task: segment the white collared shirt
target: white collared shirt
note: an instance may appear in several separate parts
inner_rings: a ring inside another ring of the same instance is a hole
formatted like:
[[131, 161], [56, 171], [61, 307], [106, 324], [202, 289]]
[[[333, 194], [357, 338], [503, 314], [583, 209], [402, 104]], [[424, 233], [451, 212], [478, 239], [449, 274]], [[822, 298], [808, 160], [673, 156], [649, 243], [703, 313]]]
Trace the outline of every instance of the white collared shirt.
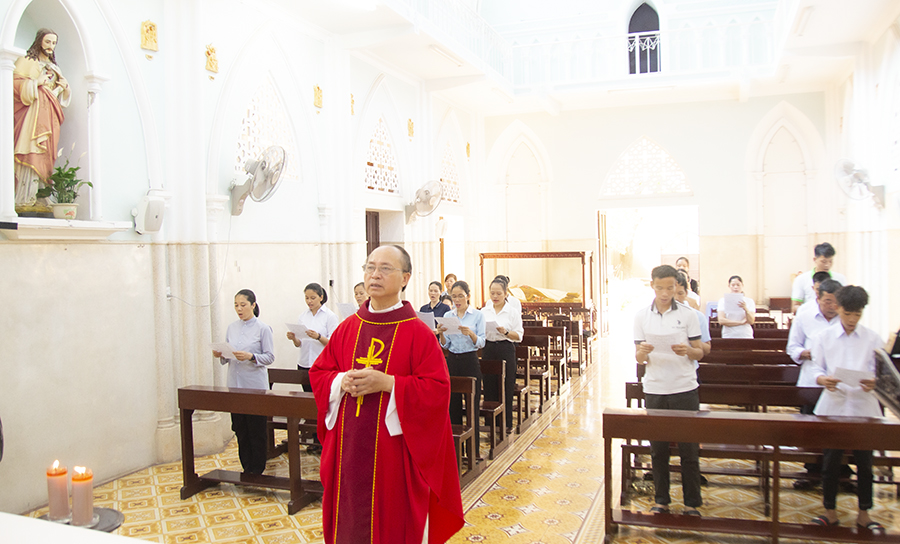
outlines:
[[[336, 315], [326, 306], [321, 306], [315, 315], [310, 310], [306, 310], [298, 319], [299, 323], [311, 330], [315, 331], [325, 338], [330, 338], [340, 322]], [[325, 346], [317, 339], [308, 337], [304, 334], [299, 338], [301, 342], [298, 366], [302, 368], [311, 368], [316, 359], [322, 352]]]
[[812, 359], [801, 360], [800, 356], [803, 351], [812, 349], [814, 338], [822, 331], [840, 319], [836, 316], [829, 321], [821, 312], [817, 302], [813, 306], [802, 305], [792, 321], [786, 351], [793, 361], [802, 365], [796, 386], [813, 387], [818, 385], [812, 375]]
[[[736, 326], [721, 326], [721, 338], [753, 338], [753, 327], [750, 323], [746, 323]], [[743, 299], [745, 304], [745, 310], [746, 314], [755, 313], [755, 303], [751, 298], [744, 295]], [[746, 318], [746, 315], [726, 315], [725, 317], [735, 321], [739, 321]], [[718, 308], [721, 315], [725, 306], [724, 297], [718, 300]]]
[[[876, 366], [874, 350], [884, 346], [883, 340], [872, 330], [859, 324], [851, 334], [847, 335], [841, 322], [837, 321], [820, 332], [813, 340], [811, 374], [813, 381], [820, 376], [833, 376], [837, 367], [870, 373], [874, 376]], [[835, 392], [824, 389], [814, 411], [815, 415], [882, 417], [879, 403], [873, 392], [864, 392], [859, 384], [842, 383]]]
[[[697, 315], [693, 309], [677, 303], [673, 299], [671, 308], [660, 314], [654, 300], [649, 307], [644, 307], [636, 313], [634, 324], [634, 340], [636, 345], [647, 340], [648, 335], [679, 335], [679, 341], [689, 345], [690, 340], [701, 340], [701, 330]], [[678, 356], [671, 352], [665, 354], [663, 348], [655, 346], [654, 351], [650, 353], [645, 374], [642, 381], [645, 394], [665, 395], [692, 391], [698, 387], [697, 376], [694, 362], [686, 356]]]
[[[516, 311], [509, 301], [505, 303], [499, 314], [495, 312], [493, 302], [490, 302], [480, 310], [484, 316], [486, 326], [485, 329], [485, 339], [491, 341], [501, 341], [520, 342], [524, 335], [524, 331], [521, 313]], [[492, 327], [487, 327], [487, 322], [494, 322], [500, 327], [518, 334], [519, 340], [515, 341], [500, 333]]]

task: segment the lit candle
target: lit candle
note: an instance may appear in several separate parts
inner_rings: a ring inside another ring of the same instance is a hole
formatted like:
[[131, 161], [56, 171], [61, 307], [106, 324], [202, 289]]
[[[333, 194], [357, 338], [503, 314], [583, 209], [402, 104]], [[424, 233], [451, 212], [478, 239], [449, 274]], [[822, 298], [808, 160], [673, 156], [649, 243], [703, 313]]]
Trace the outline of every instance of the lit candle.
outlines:
[[68, 484], [67, 467], [60, 465], [58, 459], [46, 470], [49, 500], [49, 511], [48, 518], [52, 521], [68, 521], [70, 517], [69, 505]]
[[71, 525], [83, 526], [90, 525], [93, 519], [93, 478], [91, 470], [84, 467], [75, 466], [72, 478], [72, 516]]

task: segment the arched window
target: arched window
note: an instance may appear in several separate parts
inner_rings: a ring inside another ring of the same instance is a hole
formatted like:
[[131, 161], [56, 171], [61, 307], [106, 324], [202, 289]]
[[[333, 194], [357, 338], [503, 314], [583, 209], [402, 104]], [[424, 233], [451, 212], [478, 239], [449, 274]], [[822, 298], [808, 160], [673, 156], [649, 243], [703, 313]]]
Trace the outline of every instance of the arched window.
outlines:
[[446, 144], [442, 160], [440, 180], [442, 187], [442, 200], [455, 203], [460, 203], [460, 188], [455, 156], [449, 141]]
[[656, 72], [660, 71], [660, 63], [659, 18], [657, 12], [645, 2], [634, 11], [629, 23], [628, 51], [629, 55], [629, 69], [631, 74]]
[[642, 137], [625, 150], [611, 169], [601, 189], [601, 198], [620, 198], [638, 196], [651, 196], [664, 194], [689, 195], [691, 191], [683, 171], [676, 161], [661, 147], [646, 137]]
[[284, 147], [287, 158], [281, 180], [300, 180], [299, 157], [287, 111], [271, 79], [267, 78], [257, 89], [251, 98], [241, 124], [240, 132], [237, 143], [237, 152], [234, 166], [237, 179], [245, 179], [244, 165], [248, 159], [258, 159], [264, 150], [273, 145], [278, 145]]
[[366, 172], [365, 181], [367, 189], [393, 193], [399, 193], [399, 178], [396, 158], [390, 137], [383, 118], [379, 118], [369, 144], [366, 160]]

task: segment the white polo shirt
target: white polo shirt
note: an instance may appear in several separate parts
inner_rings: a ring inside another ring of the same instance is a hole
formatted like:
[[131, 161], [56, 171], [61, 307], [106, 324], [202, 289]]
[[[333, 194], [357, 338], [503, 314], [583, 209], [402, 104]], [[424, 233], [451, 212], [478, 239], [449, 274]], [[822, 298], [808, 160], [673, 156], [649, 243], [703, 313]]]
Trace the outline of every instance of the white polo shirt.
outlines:
[[[665, 395], [692, 391], [698, 387], [697, 376], [694, 362], [686, 356], [675, 355], [668, 346], [654, 346], [654, 351], [649, 354], [649, 361], [646, 365], [646, 371], [642, 380], [644, 392], [650, 394]], [[671, 307], [661, 314], [656, 307], [655, 299], [651, 305], [640, 310], [635, 314], [634, 331], [634, 340], [637, 345], [657, 335], [674, 335], [678, 343], [689, 344], [691, 340], [701, 340], [701, 330], [697, 315], [693, 309], [679, 304], [673, 299]]]
[[800, 355], [803, 351], [812, 349], [813, 339], [822, 331], [840, 319], [837, 315], [829, 321], [821, 312], [818, 303], [816, 302], [809, 306], [805, 303], [798, 310], [791, 324], [786, 352], [795, 362], [802, 365], [796, 386], [813, 387], [818, 385], [811, 373], [812, 359], [801, 360]]
[[[816, 294], [813, 288], [813, 280], [812, 278], [815, 273], [815, 267], [812, 270], [802, 273], [795, 278], [792, 286], [792, 293], [791, 295], [792, 301], [801, 302], [816, 300]], [[842, 274], [832, 271], [828, 271], [831, 278], [839, 282], [843, 286], [847, 285], [847, 280]]]
[[[874, 374], [876, 369], [874, 350], [884, 347], [884, 342], [874, 331], [858, 324], [853, 333], [847, 335], [839, 318], [835, 323], [827, 327], [816, 336], [813, 343], [811, 374], [813, 381], [819, 376], [833, 376], [838, 367]], [[817, 415], [875, 417], [882, 417], [879, 402], [873, 392], [864, 392], [859, 384], [840, 382], [835, 392], [824, 389], [813, 412]]]

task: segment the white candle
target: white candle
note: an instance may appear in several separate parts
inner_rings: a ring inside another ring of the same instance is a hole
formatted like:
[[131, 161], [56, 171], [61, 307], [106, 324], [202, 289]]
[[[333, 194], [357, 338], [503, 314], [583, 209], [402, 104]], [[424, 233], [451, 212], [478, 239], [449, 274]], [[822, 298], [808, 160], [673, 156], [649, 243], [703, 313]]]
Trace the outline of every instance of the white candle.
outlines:
[[70, 517], [69, 504], [68, 484], [67, 467], [59, 465], [59, 461], [57, 459], [52, 466], [46, 470], [49, 501], [49, 509], [48, 518], [52, 521], [68, 521]]
[[72, 516], [71, 525], [84, 526], [89, 525], [93, 519], [93, 479], [91, 470], [84, 467], [75, 466], [72, 478]]

